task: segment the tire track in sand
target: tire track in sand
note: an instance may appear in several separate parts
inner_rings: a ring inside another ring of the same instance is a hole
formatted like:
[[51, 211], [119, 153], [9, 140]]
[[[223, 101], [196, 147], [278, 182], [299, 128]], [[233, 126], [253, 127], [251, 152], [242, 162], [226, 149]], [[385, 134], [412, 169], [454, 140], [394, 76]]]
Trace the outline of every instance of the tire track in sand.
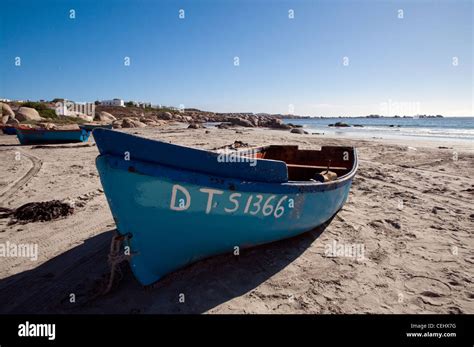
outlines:
[[24, 175], [4, 191], [0, 193], [0, 201], [3, 203], [7, 201], [14, 194], [21, 188], [31, 180], [40, 170], [42, 166], [42, 161], [38, 158], [30, 154], [28, 154], [20, 150], [19, 153], [30, 160], [32, 164], [32, 166], [25, 175]]

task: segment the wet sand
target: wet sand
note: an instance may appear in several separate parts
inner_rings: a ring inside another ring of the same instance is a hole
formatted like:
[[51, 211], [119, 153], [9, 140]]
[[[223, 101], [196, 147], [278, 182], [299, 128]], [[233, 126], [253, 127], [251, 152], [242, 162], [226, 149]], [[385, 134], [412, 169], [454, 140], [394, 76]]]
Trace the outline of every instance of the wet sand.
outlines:
[[[225, 130], [187, 129], [177, 127], [128, 129], [132, 133], [185, 145], [210, 149], [230, 144], [238, 140], [254, 145], [277, 144], [296, 144], [304, 148], [313, 148], [324, 144], [357, 146], [360, 165], [347, 203], [329, 225], [295, 238], [241, 251], [240, 256], [222, 255], [201, 261], [168, 276], [151, 287], [143, 288], [134, 278], [127, 266], [123, 266], [123, 278], [110, 294], [97, 298], [92, 298], [108, 273], [107, 254], [115, 226], [103, 193], [94, 161], [98, 153], [92, 139], [85, 145], [19, 146], [15, 136], [0, 135], [0, 207], [16, 208], [26, 203], [58, 199], [75, 202], [75, 214], [53, 221], [8, 225], [9, 219], [0, 219], [0, 243], [38, 243], [38, 260], [16, 257], [5, 257], [0, 259], [0, 313], [360, 313], [474, 313], [474, 202], [474, 144], [466, 142], [405, 141], [337, 139], [319, 135], [298, 135], [285, 131], [241, 128]], [[364, 246], [364, 257], [359, 259], [347, 256], [329, 257], [324, 250], [333, 243]], [[71, 294], [75, 295], [75, 303], [70, 302]]]

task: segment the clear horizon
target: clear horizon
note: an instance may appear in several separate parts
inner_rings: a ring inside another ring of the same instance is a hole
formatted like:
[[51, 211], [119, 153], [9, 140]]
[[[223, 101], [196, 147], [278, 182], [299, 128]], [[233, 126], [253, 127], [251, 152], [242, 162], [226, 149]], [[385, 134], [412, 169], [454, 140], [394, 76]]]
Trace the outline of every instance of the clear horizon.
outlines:
[[195, 108], [215, 112], [244, 112], [333, 117], [353, 117], [377, 114], [386, 116], [423, 114], [450, 117], [473, 117], [473, 3], [469, 1], [388, 1], [384, 2], [364, 1], [227, 1], [183, 1], [176, 3], [169, 1], [50, 1], [7, 0], [3, 3], [0, 24], [0, 98], [21, 100], [33, 100], [61, 98], [77, 101], [91, 101], [118, 98], [177, 107]]

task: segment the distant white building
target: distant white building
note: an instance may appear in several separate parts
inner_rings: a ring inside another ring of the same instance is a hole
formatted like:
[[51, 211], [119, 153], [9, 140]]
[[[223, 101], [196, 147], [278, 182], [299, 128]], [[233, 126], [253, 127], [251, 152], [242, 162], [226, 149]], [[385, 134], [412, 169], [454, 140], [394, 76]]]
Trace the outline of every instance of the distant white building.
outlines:
[[151, 103], [147, 102], [133, 101], [132, 102], [133, 106], [138, 107], [146, 108], [148, 107], [152, 107]]
[[0, 98], [0, 102], [9, 102], [12, 100], [4, 98]]
[[114, 106], [125, 107], [125, 105], [124, 100], [116, 98], [115, 98], [111, 100], [106, 100], [100, 101], [100, 105], [105, 106]]

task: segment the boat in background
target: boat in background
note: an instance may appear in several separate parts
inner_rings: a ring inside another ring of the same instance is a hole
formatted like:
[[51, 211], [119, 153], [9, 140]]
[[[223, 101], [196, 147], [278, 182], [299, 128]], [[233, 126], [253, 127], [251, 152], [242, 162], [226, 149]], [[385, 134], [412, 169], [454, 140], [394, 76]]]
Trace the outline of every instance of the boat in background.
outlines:
[[14, 126], [4, 125], [2, 127], [2, 132], [7, 135], [16, 135], [16, 128]]
[[91, 132], [84, 129], [74, 129], [70, 130], [54, 129], [42, 129], [22, 127], [17, 127], [17, 135], [18, 139], [22, 145], [37, 144], [48, 144], [69, 143], [86, 142], [89, 137]]
[[157, 281], [165, 275], [197, 260], [214, 255], [234, 251], [235, 247], [244, 248], [292, 237], [315, 228], [330, 220], [343, 206], [348, 196], [352, 181], [357, 169], [357, 153], [353, 147], [326, 146], [318, 150], [301, 150], [296, 146], [267, 146], [235, 152], [214, 152], [190, 148], [147, 139], [112, 130], [96, 129], [93, 134], [100, 153], [96, 162], [101, 181], [120, 236], [130, 248], [131, 256], [129, 260], [133, 272], [141, 284], [147, 285]]
[[92, 131], [99, 128], [110, 129], [114, 128], [112, 124], [83, 124], [78, 126], [81, 128], [87, 131]]

